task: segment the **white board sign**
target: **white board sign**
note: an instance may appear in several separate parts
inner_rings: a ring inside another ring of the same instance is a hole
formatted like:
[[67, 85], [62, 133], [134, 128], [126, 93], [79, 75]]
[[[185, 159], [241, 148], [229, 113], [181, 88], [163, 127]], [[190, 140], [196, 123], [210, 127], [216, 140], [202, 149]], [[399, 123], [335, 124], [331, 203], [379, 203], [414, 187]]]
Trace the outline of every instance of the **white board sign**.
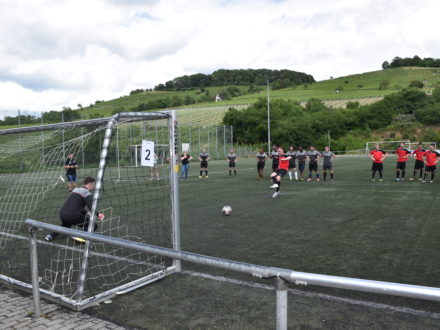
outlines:
[[141, 166], [155, 167], [154, 166], [154, 156], [155, 158], [154, 149], [154, 143], [155, 142], [151, 141], [142, 140], [141, 162]]
[[190, 144], [188, 143], [182, 143], [182, 152], [189, 152], [190, 148]]

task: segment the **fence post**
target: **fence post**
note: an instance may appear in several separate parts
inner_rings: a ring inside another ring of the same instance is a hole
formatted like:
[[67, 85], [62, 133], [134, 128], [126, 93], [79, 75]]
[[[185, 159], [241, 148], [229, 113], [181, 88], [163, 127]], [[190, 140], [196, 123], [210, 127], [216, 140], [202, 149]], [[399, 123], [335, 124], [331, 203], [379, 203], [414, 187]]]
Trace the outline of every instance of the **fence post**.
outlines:
[[33, 298], [34, 312], [34, 318], [39, 318], [41, 315], [40, 301], [39, 286], [38, 266], [37, 253], [37, 244], [35, 236], [36, 229], [30, 226], [29, 230], [30, 254], [31, 271], [32, 287]]
[[287, 294], [288, 284], [283, 278], [277, 277], [275, 282], [276, 294], [276, 330], [287, 330]]

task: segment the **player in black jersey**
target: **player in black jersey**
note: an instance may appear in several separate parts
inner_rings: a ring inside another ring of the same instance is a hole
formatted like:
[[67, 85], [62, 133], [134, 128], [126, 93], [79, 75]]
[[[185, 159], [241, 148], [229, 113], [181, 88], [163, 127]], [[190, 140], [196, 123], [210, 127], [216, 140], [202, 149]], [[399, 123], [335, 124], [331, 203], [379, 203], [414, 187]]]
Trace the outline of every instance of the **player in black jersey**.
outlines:
[[232, 176], [232, 171], [234, 172], [234, 176], [238, 175], [237, 174], [236, 165], [237, 160], [238, 162], [238, 156], [234, 150], [235, 149], [230, 149], [229, 153], [226, 156], [226, 160], [228, 161], [229, 171], [229, 176]]
[[270, 152], [269, 157], [271, 160], [272, 158], [272, 171], [274, 172], [278, 169], [279, 161], [280, 156], [278, 152], [278, 147], [277, 145], [273, 145], [273, 150]]
[[[88, 230], [90, 217], [90, 213], [92, 206], [93, 199], [90, 191], [94, 189], [95, 185], [95, 179], [87, 176], [82, 187], [74, 189], [65, 202], [59, 213], [62, 224], [61, 225], [62, 227], [71, 228], [73, 225], [81, 227], [86, 231]], [[45, 237], [45, 241], [51, 241], [61, 234], [54, 232]], [[100, 221], [104, 218], [104, 214], [96, 212], [96, 215]], [[96, 222], [94, 226], [94, 232], [98, 228]], [[87, 206], [88, 212], [85, 210]]]
[[74, 153], [69, 153], [64, 165], [64, 167], [66, 170], [66, 176], [68, 181], [67, 186], [68, 184], [68, 191], [71, 192], [74, 188], [75, 190], [77, 179], [77, 174], [76, 170], [78, 167], [78, 165], [74, 157]]
[[202, 149], [202, 151], [199, 155], [200, 167], [201, 168], [199, 178], [202, 178], [203, 169], [205, 172], [205, 178], [208, 178], [208, 161], [210, 160], [210, 156], [209, 153], [206, 152], [206, 149]]
[[261, 180], [262, 180], [264, 176], [264, 172], [265, 162], [268, 158], [267, 154], [265, 153], [263, 148], [260, 148], [258, 153], [256, 154], [257, 164], [258, 179]]

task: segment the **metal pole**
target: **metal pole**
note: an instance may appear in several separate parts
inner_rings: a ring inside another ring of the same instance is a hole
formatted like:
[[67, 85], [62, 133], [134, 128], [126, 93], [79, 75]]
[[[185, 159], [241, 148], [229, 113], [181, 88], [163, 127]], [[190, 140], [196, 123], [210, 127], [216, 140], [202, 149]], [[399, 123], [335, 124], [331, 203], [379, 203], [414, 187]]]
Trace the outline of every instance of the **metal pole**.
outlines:
[[[106, 163], [106, 160], [112, 135], [112, 130], [113, 126], [116, 122], [115, 116], [108, 121], [106, 129], [100, 157], [99, 167], [97, 172], [96, 183], [94, 192], [93, 197], [92, 208], [90, 211], [90, 215], [89, 224], [87, 232], [91, 234], [94, 230], [96, 219], [95, 213], [98, 207], [98, 203], [101, 197], [102, 185]], [[76, 298], [77, 303], [80, 303], [83, 297], [84, 289], [85, 288], [87, 272], [90, 249], [92, 242], [90, 241], [86, 241], [80, 273], [79, 277], [78, 288]]]
[[30, 257], [31, 267], [32, 289], [33, 296], [34, 314], [34, 318], [39, 318], [41, 315], [40, 300], [38, 271], [37, 248], [37, 242], [35, 237], [35, 233], [36, 229], [29, 226], [29, 230], [30, 240], [29, 238], [30, 246]]
[[119, 181], [121, 176], [120, 169], [120, 158], [119, 141], [119, 126], [117, 122], [116, 124], [116, 155], [117, 159], [118, 175], [118, 181]]
[[231, 127], [231, 148], [234, 148], [233, 139], [233, 126], [229, 126]]
[[215, 129], [216, 135], [215, 141], [216, 155], [217, 159], [219, 159], [218, 150], [218, 131], [217, 124], [215, 127], [216, 131]]
[[191, 134], [192, 128], [190, 123], [188, 129], [189, 127], [189, 148], [191, 151], [191, 144], [192, 146], [191, 138]]
[[209, 124], [207, 127], [207, 135], [208, 139], [207, 142], [208, 144], [207, 151], [210, 155], [210, 135]]
[[288, 283], [283, 279], [277, 276], [275, 285], [276, 291], [276, 330], [287, 330], [287, 295]]
[[223, 139], [224, 137], [223, 144], [223, 154], [226, 155], [226, 125], [223, 125]]
[[[171, 111], [171, 115], [169, 119], [169, 125], [168, 123], [169, 131], [170, 159], [170, 172], [171, 194], [171, 206], [172, 210], [171, 214], [172, 218], [172, 246], [174, 250], [179, 251], [181, 250], [180, 235], [180, 220], [179, 197], [179, 185], [178, 174], [179, 170], [178, 163], [178, 143], [176, 134], [178, 129], [178, 125], [175, 114], [175, 111]], [[181, 265], [181, 261], [177, 259], [173, 259], [173, 264], [176, 268], [176, 271], [180, 272], [182, 268]]]
[[198, 148], [200, 153], [201, 149], [201, 143], [200, 139], [201, 139], [200, 133], [201, 134], [200, 130], [200, 126], [199, 124], [198, 137]]
[[[44, 133], [42, 130], [41, 135], [42, 152], [42, 166], [44, 166], [45, 162], [44, 145]], [[41, 114], [41, 122], [42, 126], [44, 124], [43, 121], [43, 111]]]
[[[66, 157], [65, 148], [65, 131], [66, 130], [62, 129], [62, 145], [63, 153], [63, 157]], [[62, 112], [61, 115], [61, 120], [64, 124], [64, 112]]]
[[328, 145], [331, 150], [330, 146], [331, 148], [331, 141], [330, 134], [330, 130], [328, 130]]
[[268, 133], [268, 153], [270, 153], [271, 149], [271, 140], [270, 123], [270, 104], [269, 87], [269, 79], [267, 82], [267, 109]]

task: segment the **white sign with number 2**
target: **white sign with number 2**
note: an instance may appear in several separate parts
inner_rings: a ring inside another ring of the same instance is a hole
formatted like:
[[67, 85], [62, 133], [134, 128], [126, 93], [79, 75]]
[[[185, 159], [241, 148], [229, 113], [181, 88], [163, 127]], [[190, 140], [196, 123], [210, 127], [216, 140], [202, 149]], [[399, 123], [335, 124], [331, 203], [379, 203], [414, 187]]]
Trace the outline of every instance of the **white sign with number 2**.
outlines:
[[154, 151], [154, 143], [155, 142], [151, 141], [142, 140], [142, 144], [141, 161], [141, 166], [155, 167], [154, 166], [154, 156], [155, 158]]

